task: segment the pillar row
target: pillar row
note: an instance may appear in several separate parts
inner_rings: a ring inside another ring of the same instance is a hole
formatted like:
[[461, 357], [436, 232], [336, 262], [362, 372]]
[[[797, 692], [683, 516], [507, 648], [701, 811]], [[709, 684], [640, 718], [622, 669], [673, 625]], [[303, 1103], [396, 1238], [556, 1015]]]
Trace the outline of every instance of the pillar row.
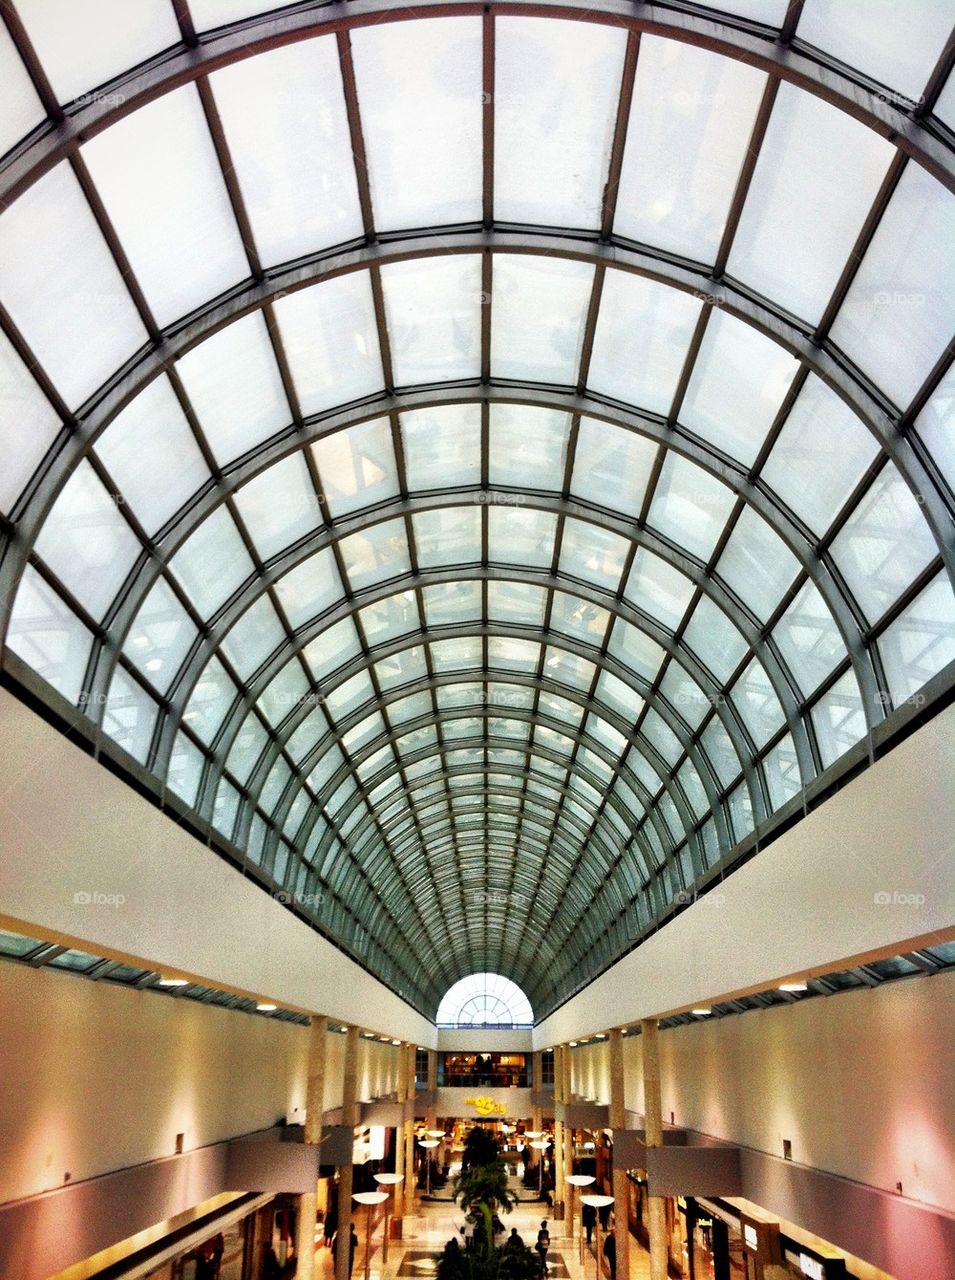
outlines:
[[[629, 1280], [630, 1266], [629, 1195], [627, 1172], [618, 1157], [615, 1149], [612, 1172], [612, 1192], [614, 1196], [614, 1231], [616, 1255], [616, 1280]], [[610, 1103], [608, 1117], [611, 1129], [624, 1129], [626, 1120], [625, 1107], [625, 1079], [623, 1055], [623, 1037], [621, 1028], [611, 1030], [609, 1039], [610, 1059]]]
[[[348, 1161], [339, 1170], [338, 1211], [338, 1244], [336, 1262], [336, 1280], [349, 1280], [350, 1262], [350, 1240], [353, 1215], [353, 1163], [350, 1155]], [[357, 1091], [358, 1059], [358, 1027], [351, 1026], [346, 1033], [346, 1046], [344, 1066], [342, 1123], [347, 1128], [354, 1130], [358, 1122]]]
[[[644, 1019], [641, 1024], [641, 1037], [644, 1089], [644, 1110], [645, 1144], [648, 1149], [662, 1147], [662, 1103], [657, 1026], [656, 1019]], [[667, 1280], [666, 1204], [664, 1198], [650, 1195], [648, 1199], [648, 1227], [650, 1242], [650, 1280]]]

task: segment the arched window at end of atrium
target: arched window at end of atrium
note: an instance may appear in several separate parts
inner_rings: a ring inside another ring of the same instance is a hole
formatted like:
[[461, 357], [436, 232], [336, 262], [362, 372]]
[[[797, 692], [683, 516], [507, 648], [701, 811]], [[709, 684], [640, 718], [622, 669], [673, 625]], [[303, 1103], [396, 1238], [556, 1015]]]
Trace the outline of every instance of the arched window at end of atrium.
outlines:
[[522, 990], [512, 981], [501, 975], [490, 973], [476, 973], [459, 980], [447, 991], [438, 1008], [436, 1022], [439, 1027], [527, 1027], [533, 1025], [534, 1017], [530, 1003]]

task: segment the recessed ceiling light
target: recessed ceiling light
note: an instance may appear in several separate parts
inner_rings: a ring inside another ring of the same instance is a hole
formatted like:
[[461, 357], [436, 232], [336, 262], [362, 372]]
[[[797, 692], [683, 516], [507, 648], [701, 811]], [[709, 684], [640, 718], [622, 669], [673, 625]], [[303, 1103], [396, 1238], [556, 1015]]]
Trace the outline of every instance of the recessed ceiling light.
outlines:
[[258, 1003], [256, 1006], [257, 1011], [264, 1012], [272, 1012], [276, 1011], [277, 1007], [275, 1004], [269, 1003]]
[[711, 1016], [712, 1012], [711, 1008], [693, 1008], [692, 1013], [697, 1016]]
[[793, 982], [781, 984], [778, 989], [783, 992], [797, 993], [798, 992], [804, 992], [808, 990], [808, 986], [807, 982]]
[[174, 988], [177, 987], [183, 987], [189, 984], [188, 980], [175, 978], [160, 978], [158, 985], [164, 987]]

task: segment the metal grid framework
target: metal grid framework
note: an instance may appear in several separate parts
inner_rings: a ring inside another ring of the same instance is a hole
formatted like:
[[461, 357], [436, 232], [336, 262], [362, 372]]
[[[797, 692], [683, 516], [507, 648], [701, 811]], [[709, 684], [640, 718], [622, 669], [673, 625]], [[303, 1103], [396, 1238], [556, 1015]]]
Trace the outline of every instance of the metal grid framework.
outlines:
[[716, 8], [610, 3], [600, 12], [506, 4], [307, 4], [265, 14], [247, 0], [138, 0], [135, 21], [121, 0], [3, 1], [4, 158], [0, 163], [0, 323], [5, 465], [0, 476], [4, 670], [179, 816], [428, 1015], [462, 975], [505, 973], [543, 1017], [898, 731], [950, 693], [954, 659], [952, 393], [955, 58], [949, 0], [862, 7], [850, 0], [762, 0]]
[[534, 1026], [533, 1011], [524, 993], [511, 981], [502, 975], [490, 973], [474, 973], [457, 981], [442, 997], [435, 1019], [439, 1027], [493, 1026], [518, 1028]]

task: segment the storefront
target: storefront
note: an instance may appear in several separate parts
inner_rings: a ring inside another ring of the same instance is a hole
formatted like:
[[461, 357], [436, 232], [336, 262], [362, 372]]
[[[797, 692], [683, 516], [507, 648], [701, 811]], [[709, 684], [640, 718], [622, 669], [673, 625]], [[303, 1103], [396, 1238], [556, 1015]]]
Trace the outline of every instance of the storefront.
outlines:
[[766, 1280], [770, 1276], [775, 1280], [784, 1275], [805, 1280], [851, 1280], [853, 1273], [848, 1269], [845, 1256], [836, 1248], [819, 1243], [812, 1246], [787, 1236], [779, 1224], [769, 1216], [756, 1216], [756, 1211], [745, 1213], [723, 1201], [688, 1198], [678, 1202], [682, 1232], [683, 1273], [690, 1280]]

